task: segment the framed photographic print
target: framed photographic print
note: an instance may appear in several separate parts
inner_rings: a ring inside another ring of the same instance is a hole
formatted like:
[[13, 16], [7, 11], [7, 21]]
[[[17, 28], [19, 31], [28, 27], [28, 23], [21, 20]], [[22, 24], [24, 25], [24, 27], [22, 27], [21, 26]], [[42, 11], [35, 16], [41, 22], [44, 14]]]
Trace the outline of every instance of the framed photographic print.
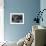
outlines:
[[10, 13], [10, 24], [24, 24], [24, 13]]

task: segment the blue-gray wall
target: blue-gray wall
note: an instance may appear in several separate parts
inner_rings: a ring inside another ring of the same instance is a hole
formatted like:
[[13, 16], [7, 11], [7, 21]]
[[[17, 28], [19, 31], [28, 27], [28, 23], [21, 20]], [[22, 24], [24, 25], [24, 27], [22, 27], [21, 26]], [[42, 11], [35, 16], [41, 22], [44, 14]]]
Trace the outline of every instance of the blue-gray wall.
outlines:
[[[40, 0], [4, 0], [4, 32], [5, 38], [4, 36], [5, 40], [10, 41], [16, 41], [23, 37], [31, 30], [32, 26], [32, 22], [34, 18], [35, 16], [36, 18], [36, 12], [39, 11], [40, 7]], [[12, 25], [14, 24], [10, 24], [10, 14], [11, 12], [18, 13], [24, 13], [24, 24], [16, 25], [17, 24]]]

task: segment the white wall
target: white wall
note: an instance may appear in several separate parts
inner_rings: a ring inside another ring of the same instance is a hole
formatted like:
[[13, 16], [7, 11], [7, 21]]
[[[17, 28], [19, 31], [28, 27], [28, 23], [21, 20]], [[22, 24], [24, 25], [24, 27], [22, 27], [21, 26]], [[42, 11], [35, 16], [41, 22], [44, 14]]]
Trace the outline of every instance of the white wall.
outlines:
[[4, 40], [4, 9], [3, 6], [4, 8], [4, 4], [3, 0], [0, 0], [0, 42], [3, 42]]
[[[40, 7], [41, 11], [44, 9], [46, 9], [46, 0], [40, 0]], [[43, 16], [42, 16], [44, 20], [44, 21], [40, 23], [41, 25], [46, 26], [46, 11], [44, 11], [43, 14]]]

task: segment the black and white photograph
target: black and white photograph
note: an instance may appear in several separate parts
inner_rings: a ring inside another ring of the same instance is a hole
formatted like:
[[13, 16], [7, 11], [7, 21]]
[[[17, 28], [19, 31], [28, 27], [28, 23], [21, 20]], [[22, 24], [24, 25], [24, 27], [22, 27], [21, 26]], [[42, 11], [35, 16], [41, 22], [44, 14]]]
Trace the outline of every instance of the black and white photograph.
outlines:
[[24, 13], [10, 13], [10, 24], [24, 24]]

